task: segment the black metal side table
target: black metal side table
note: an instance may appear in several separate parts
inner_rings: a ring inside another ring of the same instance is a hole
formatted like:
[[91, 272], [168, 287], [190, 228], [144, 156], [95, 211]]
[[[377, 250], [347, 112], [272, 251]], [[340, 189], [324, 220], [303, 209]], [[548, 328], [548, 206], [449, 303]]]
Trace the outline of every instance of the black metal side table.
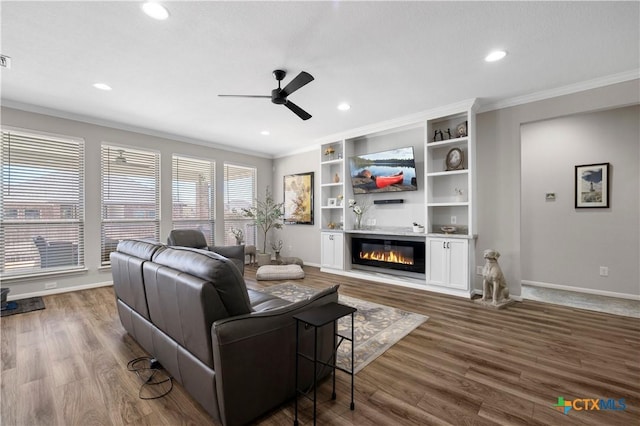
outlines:
[[[317, 368], [318, 364], [332, 368], [332, 378], [333, 382], [332, 399], [336, 399], [335, 385], [336, 383], [335, 375], [336, 369], [343, 371], [351, 376], [351, 398], [350, 409], [355, 410], [354, 395], [354, 320], [354, 313], [358, 309], [337, 303], [331, 303], [309, 310], [293, 316], [296, 320], [296, 374], [295, 378], [296, 386], [295, 409], [295, 415], [294, 426], [298, 426], [298, 394], [305, 396], [313, 401], [313, 423], [316, 424], [317, 383], [318, 375]], [[333, 336], [339, 338], [334, 347], [330, 362], [325, 362], [318, 359], [318, 350], [317, 345], [318, 329], [332, 322], [333, 322]], [[313, 399], [308, 394], [310, 390], [305, 391], [300, 389], [298, 384], [299, 368], [299, 356], [313, 362], [314, 369], [312, 386], [313, 390]], [[314, 327], [314, 351], [313, 358], [299, 352], [299, 326], [301, 322], [306, 325]], [[337, 351], [340, 345], [344, 340], [351, 341], [351, 369], [349, 370], [336, 365], [336, 357]], [[351, 315], [351, 338], [343, 336], [337, 333], [337, 320], [349, 314]]]

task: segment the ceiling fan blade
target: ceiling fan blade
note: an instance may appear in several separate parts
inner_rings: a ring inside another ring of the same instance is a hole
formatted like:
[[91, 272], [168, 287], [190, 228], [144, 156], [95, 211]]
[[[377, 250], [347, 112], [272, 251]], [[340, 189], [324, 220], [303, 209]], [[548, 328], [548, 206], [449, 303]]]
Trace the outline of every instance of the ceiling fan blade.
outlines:
[[290, 83], [281, 90], [281, 95], [285, 97], [291, 94], [305, 85], [309, 83], [315, 79], [307, 72], [303, 71], [297, 75]]
[[295, 104], [289, 101], [287, 101], [284, 105], [297, 115], [303, 120], [307, 120], [312, 117], [311, 115]]
[[253, 98], [267, 98], [271, 99], [271, 96], [267, 95], [230, 95], [220, 94], [217, 96], [222, 97], [234, 97]]

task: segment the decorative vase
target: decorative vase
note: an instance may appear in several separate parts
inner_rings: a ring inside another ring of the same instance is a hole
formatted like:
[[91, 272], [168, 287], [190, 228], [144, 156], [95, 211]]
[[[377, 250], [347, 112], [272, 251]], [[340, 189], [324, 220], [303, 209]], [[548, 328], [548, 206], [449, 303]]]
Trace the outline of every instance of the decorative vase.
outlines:
[[334, 183], [339, 183], [340, 181], [340, 177], [338, 173], [335, 173], [334, 177], [333, 178]]
[[362, 216], [360, 215], [356, 215], [355, 229], [360, 230], [358, 229], [362, 229], [362, 223], [361, 225], [362, 220]]

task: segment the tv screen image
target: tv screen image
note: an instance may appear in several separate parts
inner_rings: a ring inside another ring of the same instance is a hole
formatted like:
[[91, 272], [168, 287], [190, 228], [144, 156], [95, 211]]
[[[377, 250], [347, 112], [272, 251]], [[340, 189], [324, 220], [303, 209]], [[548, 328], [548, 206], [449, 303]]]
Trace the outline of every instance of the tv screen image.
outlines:
[[416, 170], [413, 146], [379, 152], [354, 156], [349, 158], [351, 180], [354, 194], [362, 194], [388, 192], [411, 191], [417, 190]]

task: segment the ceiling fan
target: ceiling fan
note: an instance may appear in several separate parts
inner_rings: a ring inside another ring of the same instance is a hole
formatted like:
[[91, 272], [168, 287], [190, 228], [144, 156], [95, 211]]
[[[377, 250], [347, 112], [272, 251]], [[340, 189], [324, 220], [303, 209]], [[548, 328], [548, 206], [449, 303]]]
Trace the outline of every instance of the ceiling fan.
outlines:
[[[116, 149], [117, 155], [109, 161], [109, 162], [117, 165], [141, 168], [149, 168], [151, 165], [129, 161], [125, 155], [128, 154], [122, 149]], [[112, 155], [109, 148], [109, 157], [112, 157]]]
[[274, 104], [283, 105], [288, 108], [303, 120], [307, 120], [312, 117], [311, 115], [295, 104], [287, 99], [288, 96], [302, 87], [314, 80], [313, 76], [304, 71], [301, 72], [283, 88], [280, 87], [281, 82], [286, 75], [286, 71], [280, 70], [274, 70], [273, 74], [278, 83], [278, 88], [272, 90], [270, 96], [266, 95], [217, 95], [220, 97], [236, 97], [259, 98], [270, 98]]

